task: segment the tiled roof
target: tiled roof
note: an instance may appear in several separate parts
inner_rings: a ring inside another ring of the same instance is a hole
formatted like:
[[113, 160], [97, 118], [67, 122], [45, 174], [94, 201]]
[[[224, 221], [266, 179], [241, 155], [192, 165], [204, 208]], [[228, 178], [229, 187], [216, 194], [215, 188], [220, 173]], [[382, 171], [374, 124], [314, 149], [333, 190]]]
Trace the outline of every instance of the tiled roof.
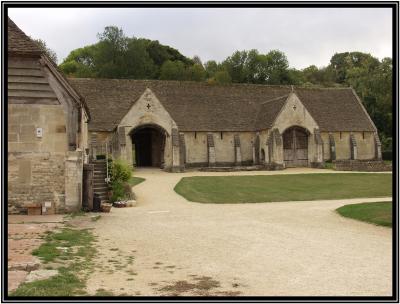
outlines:
[[[269, 128], [285, 101], [287, 96], [293, 89], [289, 86], [274, 86], [241, 84], [225, 85], [212, 85], [205, 83], [195, 82], [101, 79], [87, 79], [69, 78], [69, 83], [86, 99], [92, 118], [88, 130], [97, 131], [110, 131], [114, 129], [132, 106], [144, 92], [147, 87], [151, 89], [178, 125], [180, 131], [254, 131]], [[374, 131], [374, 127], [350, 88], [334, 89], [315, 89], [293, 88], [295, 92], [319, 125], [321, 131]]]
[[26, 55], [39, 56], [43, 52], [39, 48], [37, 44], [24, 33], [9, 17], [8, 20], [8, 54]]

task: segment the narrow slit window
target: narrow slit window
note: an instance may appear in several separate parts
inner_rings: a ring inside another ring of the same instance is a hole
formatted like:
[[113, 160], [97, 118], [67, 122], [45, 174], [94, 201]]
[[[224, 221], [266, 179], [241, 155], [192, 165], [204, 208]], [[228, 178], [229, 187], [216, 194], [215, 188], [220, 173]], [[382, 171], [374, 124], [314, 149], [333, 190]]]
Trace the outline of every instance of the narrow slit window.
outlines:
[[220, 132], [220, 137], [222, 141], [223, 138], [223, 132]]
[[197, 132], [194, 132], [194, 137], [196, 140], [197, 136]]
[[362, 137], [364, 141], [365, 139], [365, 132], [362, 132]]

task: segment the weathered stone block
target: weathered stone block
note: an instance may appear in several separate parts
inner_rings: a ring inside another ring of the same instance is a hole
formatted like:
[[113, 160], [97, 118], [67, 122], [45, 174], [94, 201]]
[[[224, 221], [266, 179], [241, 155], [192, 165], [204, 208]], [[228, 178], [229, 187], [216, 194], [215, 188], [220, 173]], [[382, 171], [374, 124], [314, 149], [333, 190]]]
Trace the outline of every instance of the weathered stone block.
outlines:
[[20, 137], [20, 141], [23, 142], [31, 142], [35, 140], [36, 140], [36, 129], [34, 125], [21, 125]]
[[16, 133], [8, 133], [8, 142], [18, 142], [18, 134]]
[[20, 160], [19, 162], [18, 179], [19, 183], [24, 184], [30, 184], [31, 182], [31, 161], [29, 160]]

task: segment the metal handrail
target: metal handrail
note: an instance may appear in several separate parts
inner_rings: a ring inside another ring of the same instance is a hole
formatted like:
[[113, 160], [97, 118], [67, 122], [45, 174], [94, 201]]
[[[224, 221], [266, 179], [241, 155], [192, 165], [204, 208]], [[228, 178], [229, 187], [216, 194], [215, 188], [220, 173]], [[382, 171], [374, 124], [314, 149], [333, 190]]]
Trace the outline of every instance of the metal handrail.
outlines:
[[105, 143], [106, 152], [105, 150], [106, 154], [106, 180], [105, 178], [106, 183], [109, 183], [110, 181], [109, 173], [108, 162], [108, 151], [107, 140]]

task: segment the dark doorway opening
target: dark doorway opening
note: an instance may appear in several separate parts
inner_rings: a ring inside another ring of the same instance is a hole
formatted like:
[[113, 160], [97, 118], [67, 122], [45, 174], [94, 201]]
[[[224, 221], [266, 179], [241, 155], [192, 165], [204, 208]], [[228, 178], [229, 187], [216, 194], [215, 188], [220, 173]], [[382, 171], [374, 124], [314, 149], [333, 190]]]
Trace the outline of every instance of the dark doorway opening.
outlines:
[[165, 136], [165, 132], [161, 129], [156, 127], [150, 126], [144, 126], [136, 129], [131, 133], [133, 148], [132, 155], [135, 166], [140, 167], [158, 167], [162, 168], [164, 164], [164, 154]]

